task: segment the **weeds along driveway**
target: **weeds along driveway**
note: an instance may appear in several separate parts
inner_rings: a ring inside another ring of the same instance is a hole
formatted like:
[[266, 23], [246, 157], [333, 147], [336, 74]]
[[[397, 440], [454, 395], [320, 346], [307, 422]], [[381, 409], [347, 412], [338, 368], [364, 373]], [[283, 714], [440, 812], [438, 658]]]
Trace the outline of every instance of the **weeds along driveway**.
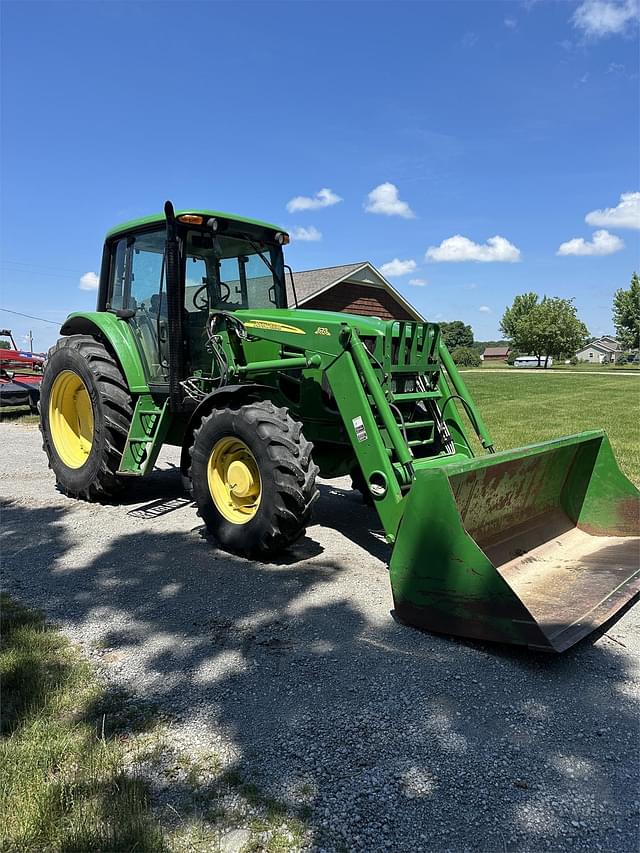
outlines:
[[[194, 508], [183, 498], [175, 455], [163, 455], [160, 468], [146, 481], [133, 483], [123, 506], [103, 506], [72, 501], [57, 493], [34, 426], [0, 425], [3, 577], [6, 590], [28, 605], [39, 607], [104, 667], [110, 681], [156, 701], [170, 715], [172, 737], [188, 750], [214, 750], [223, 763], [288, 803], [309, 802], [309, 824], [318, 849], [495, 851], [584, 850], [626, 851], [637, 848], [639, 807], [637, 747], [640, 607], [631, 610], [596, 642], [586, 642], [557, 658], [424, 634], [397, 625], [390, 616], [391, 598], [386, 569], [387, 547], [376, 532], [377, 518], [344, 483], [324, 485], [309, 535], [279, 564], [261, 565], [220, 552], [203, 535]], [[168, 781], [165, 797], [178, 796]]]

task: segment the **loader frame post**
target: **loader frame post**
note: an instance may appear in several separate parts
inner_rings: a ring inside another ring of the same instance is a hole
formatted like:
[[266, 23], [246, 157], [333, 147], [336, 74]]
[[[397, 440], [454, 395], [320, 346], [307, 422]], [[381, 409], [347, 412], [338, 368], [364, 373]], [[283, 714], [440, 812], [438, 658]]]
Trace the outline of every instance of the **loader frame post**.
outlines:
[[384, 487], [372, 492], [374, 504], [384, 528], [387, 541], [393, 543], [403, 510], [403, 496], [398, 477], [398, 467], [393, 465], [377, 424], [376, 419], [355, 364], [351, 348], [347, 349], [327, 367], [325, 372], [356, 457], [368, 485], [372, 482]]
[[365, 347], [359, 337], [351, 331], [348, 344], [349, 350], [364, 382], [366, 388], [373, 400], [391, 440], [399, 462], [407, 470], [406, 482], [410, 482], [412, 475], [412, 466], [413, 456], [397, 423], [390, 408], [381, 385], [374, 372]]

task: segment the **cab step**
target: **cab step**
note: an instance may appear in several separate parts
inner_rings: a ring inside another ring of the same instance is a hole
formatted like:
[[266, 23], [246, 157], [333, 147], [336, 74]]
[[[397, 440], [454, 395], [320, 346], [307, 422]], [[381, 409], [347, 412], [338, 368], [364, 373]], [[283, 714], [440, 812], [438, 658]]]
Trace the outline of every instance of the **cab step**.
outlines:
[[147, 394], [142, 394], [137, 400], [129, 432], [117, 474], [121, 476], [130, 476], [141, 477], [153, 469], [159, 452], [163, 444], [169, 425], [168, 398], [161, 407], [156, 404], [152, 396]]

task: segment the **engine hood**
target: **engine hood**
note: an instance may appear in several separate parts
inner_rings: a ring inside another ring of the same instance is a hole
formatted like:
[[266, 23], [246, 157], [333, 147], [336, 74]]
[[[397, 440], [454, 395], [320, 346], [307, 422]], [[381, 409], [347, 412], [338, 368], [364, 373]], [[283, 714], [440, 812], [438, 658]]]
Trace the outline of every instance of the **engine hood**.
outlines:
[[388, 321], [377, 318], [338, 312], [323, 311], [300, 308], [301, 309], [263, 309], [241, 310], [235, 312], [241, 320], [249, 316], [278, 323], [294, 324], [303, 322], [314, 323], [319, 326], [345, 322], [357, 330], [359, 335], [383, 335], [387, 326]]

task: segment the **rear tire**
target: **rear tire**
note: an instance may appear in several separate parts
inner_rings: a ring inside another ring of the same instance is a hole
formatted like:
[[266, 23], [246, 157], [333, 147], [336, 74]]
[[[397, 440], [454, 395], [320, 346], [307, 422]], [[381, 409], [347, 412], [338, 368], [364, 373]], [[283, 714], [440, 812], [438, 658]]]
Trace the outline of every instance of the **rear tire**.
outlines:
[[277, 408], [270, 400], [246, 404], [236, 409], [227, 408], [215, 411], [203, 419], [194, 437], [191, 453], [190, 479], [198, 511], [207, 527], [224, 549], [245, 556], [270, 556], [284, 550], [302, 536], [310, 519], [312, 506], [319, 494], [315, 482], [318, 469], [311, 458], [312, 444], [305, 439], [300, 423], [292, 419], [285, 408]]
[[69, 496], [90, 501], [110, 497], [121, 491], [126, 481], [117, 474], [133, 414], [132, 400], [124, 377], [116, 361], [103, 344], [90, 336], [75, 335], [60, 339], [50, 351], [40, 390], [40, 427], [43, 439], [43, 447], [60, 488]]

